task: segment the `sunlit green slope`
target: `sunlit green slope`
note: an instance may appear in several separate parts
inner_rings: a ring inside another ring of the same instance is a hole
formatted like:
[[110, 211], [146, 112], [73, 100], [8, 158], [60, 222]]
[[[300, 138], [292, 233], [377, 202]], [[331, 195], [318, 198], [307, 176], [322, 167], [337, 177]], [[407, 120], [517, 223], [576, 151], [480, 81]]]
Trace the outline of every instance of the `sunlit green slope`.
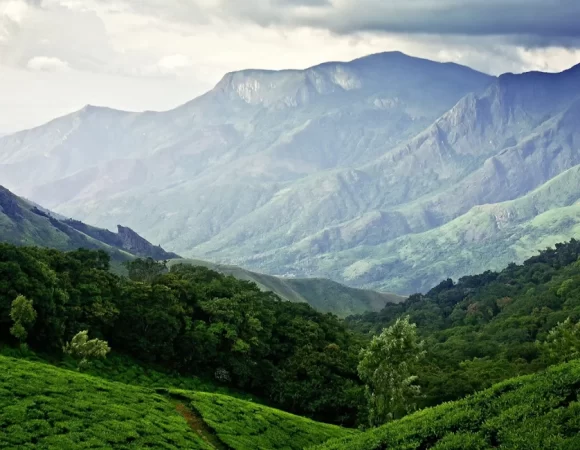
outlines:
[[353, 437], [333, 440], [315, 448], [319, 450], [438, 449], [468, 450], [496, 448], [513, 449], [567, 449], [571, 450], [580, 448], [580, 360], [554, 367], [544, 373], [508, 380], [463, 400], [448, 403], [420, 411], [403, 419]]
[[152, 389], [115, 382], [38, 362], [0, 356], [0, 448], [33, 449], [133, 448], [196, 449], [273, 450], [278, 449], [299, 450], [328, 440], [355, 435], [356, 431], [320, 423], [271, 408], [224, 395], [158, 388]]

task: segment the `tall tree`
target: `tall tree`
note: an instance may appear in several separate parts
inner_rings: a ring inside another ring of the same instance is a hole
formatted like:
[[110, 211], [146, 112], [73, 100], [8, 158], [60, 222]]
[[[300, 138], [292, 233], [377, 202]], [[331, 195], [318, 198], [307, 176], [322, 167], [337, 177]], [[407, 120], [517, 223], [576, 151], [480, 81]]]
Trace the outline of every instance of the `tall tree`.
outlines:
[[88, 331], [84, 330], [76, 334], [69, 343], [66, 344], [63, 348], [64, 352], [79, 360], [78, 368], [82, 369], [88, 365], [92, 359], [100, 358], [104, 359], [111, 349], [106, 341], [98, 339], [93, 339], [89, 340], [88, 335]]
[[37, 316], [37, 314], [33, 306], [33, 302], [24, 296], [20, 295], [13, 301], [10, 316], [13, 321], [15, 323], [10, 330], [11, 334], [17, 338], [24, 344], [28, 335], [28, 330], [35, 321]]
[[420, 387], [414, 382], [418, 379], [415, 374], [419, 361], [424, 357], [423, 342], [419, 340], [416, 331], [416, 325], [409, 323], [409, 316], [402, 319], [398, 319], [395, 324], [383, 330], [381, 334], [373, 337], [369, 346], [361, 351], [358, 372], [361, 379], [366, 385], [366, 391], [368, 403], [369, 422], [371, 426], [378, 426], [390, 420], [401, 417], [413, 410], [415, 406], [413, 401], [420, 395]]
[[580, 358], [580, 322], [576, 323], [571, 320], [571, 318], [567, 318], [565, 321], [560, 323], [550, 331], [545, 342], [539, 344], [541, 351], [550, 363], [567, 362], [571, 360]]

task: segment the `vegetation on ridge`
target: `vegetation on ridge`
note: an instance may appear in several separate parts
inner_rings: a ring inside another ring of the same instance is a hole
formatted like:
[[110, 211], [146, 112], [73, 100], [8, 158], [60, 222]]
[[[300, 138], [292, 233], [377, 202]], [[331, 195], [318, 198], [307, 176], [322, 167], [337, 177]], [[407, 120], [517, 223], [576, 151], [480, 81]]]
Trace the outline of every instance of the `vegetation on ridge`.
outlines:
[[268, 275], [247, 270], [236, 266], [211, 263], [206, 261], [187, 259], [170, 260], [167, 265], [188, 264], [196, 266], [203, 266], [226, 275], [231, 275], [239, 279], [253, 282], [265, 291], [272, 291], [282, 299], [293, 302], [306, 302], [317, 310], [324, 313], [329, 312], [341, 317], [372, 311], [380, 311], [388, 303], [397, 303], [403, 301], [405, 297], [384, 292], [352, 288], [328, 279], [312, 278], [287, 278]]
[[334, 440], [313, 448], [313, 450], [372, 450], [387, 449], [397, 450], [426, 449], [449, 450], [481, 450], [493, 448], [543, 450], [547, 449], [572, 450], [580, 448], [580, 360], [554, 367], [543, 373], [505, 381], [465, 399], [426, 409], [356, 436]]
[[107, 253], [82, 250], [66, 253], [46, 249], [18, 247], [0, 243], [0, 342], [16, 342], [8, 331], [13, 323], [10, 314], [11, 304], [19, 294], [33, 300], [37, 318], [29, 330], [27, 342], [33, 350], [59, 355], [64, 344], [81, 331], [89, 330], [91, 337], [105, 340], [116, 352], [130, 356], [146, 364], [155, 364], [181, 373], [214, 379], [219, 383], [255, 394], [281, 408], [332, 423], [355, 424], [364, 390], [356, 373], [357, 356], [364, 340], [333, 315], [319, 313], [307, 305], [282, 301], [273, 294], [260, 291], [255, 284], [228, 277], [204, 268], [181, 265], [172, 267], [170, 271], [148, 278], [147, 272], [132, 272], [133, 280], [116, 276], [109, 271], [109, 258]]
[[369, 313], [348, 318], [350, 326], [364, 333], [375, 333], [392, 324], [401, 316], [408, 315], [411, 322], [416, 323], [419, 335], [425, 340], [426, 357], [419, 374], [419, 382], [425, 395], [422, 406], [428, 406], [459, 398], [490, 386], [494, 383], [515, 376], [535, 372], [563, 359], [555, 360], [547, 355], [545, 346], [536, 344], [547, 340], [552, 329], [569, 318], [574, 323], [580, 322], [580, 241], [573, 240], [566, 244], [559, 244], [553, 249], [548, 249], [529, 259], [522, 265], [511, 264], [499, 273], [489, 271], [479, 275], [463, 277], [456, 283], [449, 279], [444, 281], [424, 295], [418, 294], [412, 295], [404, 303], [387, 305], [380, 313]]
[[87, 225], [79, 221], [65, 219], [53, 214], [26, 200], [17, 196], [4, 187], [0, 185], [0, 237], [3, 242], [21, 246], [37, 245], [43, 247], [53, 248], [64, 251], [69, 251], [81, 248], [103, 250], [110, 254], [113, 261], [122, 262], [129, 260], [135, 257], [151, 257], [155, 259], [178, 258], [178, 255], [164, 251], [161, 247], [153, 245], [128, 228], [119, 226], [119, 233], [113, 233], [109, 231]]
[[[204, 434], [208, 430], [225, 445], [244, 450], [251, 440], [278, 445], [294, 434], [296, 445], [322, 444], [309, 430], [318, 430], [319, 436], [349, 442], [348, 430], [318, 424], [252, 403], [239, 402], [229, 396], [183, 391], [204, 385], [195, 376], [213, 380], [213, 384], [254, 394], [261, 402], [326, 422], [351, 426], [392, 421], [385, 427], [360, 435], [360, 449], [373, 448], [380, 442], [401, 442], [401, 448], [456, 448], [449, 431], [457, 430], [459, 442], [473, 442], [474, 448], [484, 448], [488, 435], [474, 421], [496, 423], [505, 412], [477, 405], [469, 407], [464, 421], [460, 406], [470, 399], [418, 413], [442, 415], [417, 436], [398, 428], [417, 415], [392, 422], [408, 412], [407, 403], [416, 401], [418, 407], [436, 405], [461, 398], [498, 382], [523, 374], [541, 372], [552, 364], [577, 358], [580, 336], [580, 242], [574, 240], [545, 251], [521, 265], [512, 264], [502, 271], [445, 281], [425, 295], [415, 294], [401, 304], [389, 304], [380, 312], [351, 317], [345, 322], [329, 314], [318, 313], [307, 305], [282, 301], [272, 294], [261, 291], [256, 285], [200, 267], [176, 265], [169, 270], [150, 260], [138, 260], [128, 265], [129, 279], [109, 272], [109, 257], [104, 252], [80, 250], [70, 253], [0, 244], [0, 343], [18, 344], [10, 329], [19, 320], [26, 325], [26, 344], [62, 365], [62, 346], [81, 331], [90, 330], [90, 337], [108, 341], [115, 353], [110, 361], [96, 361], [86, 373], [150, 388], [181, 404], [179, 413], [190, 424], [202, 419]], [[566, 408], [574, 408], [573, 387], [567, 384], [569, 403], [564, 409], [550, 400], [560, 394], [538, 388], [538, 430], [549, 425], [556, 431], [539, 442], [567, 444], [566, 429], [574, 429]], [[516, 416], [492, 433], [510, 448], [518, 421], [524, 416]], [[118, 360], [138, 362], [140, 369], [117, 375], [112, 369]], [[15, 303], [22, 312], [32, 307], [36, 314], [11, 314]], [[546, 375], [522, 379], [532, 385]], [[143, 373], [156, 366], [167, 374]], [[284, 424], [277, 429], [271, 425], [278, 421]], [[65, 356], [66, 367], [74, 367]], [[243, 416], [251, 410], [251, 419]], [[424, 396], [417, 396], [419, 386]]]

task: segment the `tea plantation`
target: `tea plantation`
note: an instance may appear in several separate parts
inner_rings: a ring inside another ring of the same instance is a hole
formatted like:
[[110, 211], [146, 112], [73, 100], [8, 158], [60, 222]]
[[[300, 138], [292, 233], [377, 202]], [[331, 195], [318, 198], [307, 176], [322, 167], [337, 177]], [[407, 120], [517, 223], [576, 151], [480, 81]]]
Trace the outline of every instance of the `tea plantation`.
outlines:
[[353, 437], [334, 440], [313, 448], [317, 450], [433, 449], [444, 450], [474, 450], [494, 448], [541, 450], [549, 449], [568, 450], [580, 449], [580, 360], [551, 368], [547, 372], [508, 380], [463, 400], [447, 403], [433, 408], [425, 409], [402, 419]]
[[324, 442], [329, 439], [354, 435], [355, 431], [316, 422], [253, 403], [223, 395], [181, 390], [155, 390], [106, 380], [43, 363], [24, 360], [0, 355], [0, 449], [72, 449], [95, 448], [226, 449], [300, 449]]
[[215, 432], [221, 441], [234, 450], [261, 449], [265, 450], [274, 449], [301, 450], [326, 441], [332, 438], [339, 438], [357, 435], [358, 431], [320, 423], [284, 412], [228, 396], [210, 393], [179, 391], [172, 391], [172, 394], [190, 400], [189, 406], [199, 413], [203, 419]]
[[202, 439], [192, 431], [185, 419], [176, 411], [175, 406], [169, 399], [146, 389], [108, 381], [34, 362], [0, 356], [0, 444], [0, 448], [23, 449], [27, 448], [44, 449], [118, 448], [211, 449]]

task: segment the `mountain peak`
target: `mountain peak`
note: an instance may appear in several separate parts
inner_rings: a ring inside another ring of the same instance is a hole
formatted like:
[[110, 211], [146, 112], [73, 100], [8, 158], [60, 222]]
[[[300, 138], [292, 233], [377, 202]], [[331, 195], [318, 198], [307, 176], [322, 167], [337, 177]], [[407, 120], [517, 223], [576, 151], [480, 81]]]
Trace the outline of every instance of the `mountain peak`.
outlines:
[[564, 73], [580, 74], [580, 63], [577, 64], [568, 69], [563, 72]]
[[464, 66], [452, 63], [442, 63], [414, 57], [398, 51], [371, 54], [348, 62], [335, 61], [327, 62], [301, 70], [268, 70], [250, 69], [227, 73], [212, 91], [224, 95], [231, 100], [241, 100], [250, 105], [277, 106], [297, 106], [309, 103], [314, 99], [324, 95], [362, 89], [373, 89], [377, 91], [388, 89], [392, 91], [403, 86], [407, 90], [411, 87], [419, 87], [434, 80], [450, 79], [450, 84], [467, 76], [478, 79], [478, 83], [489, 76]]

